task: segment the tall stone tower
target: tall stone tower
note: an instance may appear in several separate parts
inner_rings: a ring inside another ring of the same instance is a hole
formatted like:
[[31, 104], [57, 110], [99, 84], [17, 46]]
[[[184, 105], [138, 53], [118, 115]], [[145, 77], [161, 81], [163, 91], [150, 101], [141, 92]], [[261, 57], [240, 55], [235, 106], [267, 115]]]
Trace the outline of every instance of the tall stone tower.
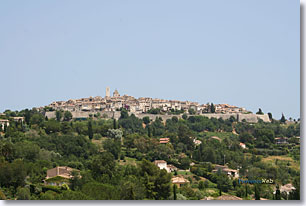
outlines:
[[106, 87], [106, 96], [104, 97], [110, 97], [110, 88], [108, 87]]

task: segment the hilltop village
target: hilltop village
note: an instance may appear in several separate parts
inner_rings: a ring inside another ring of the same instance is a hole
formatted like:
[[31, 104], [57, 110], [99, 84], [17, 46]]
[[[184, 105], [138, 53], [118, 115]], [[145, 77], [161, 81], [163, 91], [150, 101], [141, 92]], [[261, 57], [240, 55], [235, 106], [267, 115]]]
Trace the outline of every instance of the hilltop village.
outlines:
[[[110, 95], [110, 88], [106, 87], [106, 94], [104, 98], [100, 96], [77, 99], [71, 99], [67, 101], [56, 101], [47, 106], [47, 108], [46, 116], [50, 118], [55, 118], [55, 111], [60, 110], [72, 112], [74, 118], [86, 118], [93, 114], [98, 114], [118, 119], [120, 115], [120, 111], [122, 108], [126, 109], [129, 113], [141, 118], [145, 114], [154, 114], [148, 117], [153, 118], [157, 115], [163, 118], [168, 119], [175, 115], [179, 117], [183, 115], [184, 113], [190, 115], [200, 115], [217, 118], [228, 119], [232, 116], [236, 119], [240, 120], [244, 119], [249, 122], [257, 122], [258, 118], [266, 122], [270, 120], [267, 115], [256, 115], [244, 108], [225, 104], [200, 104], [197, 102], [173, 100], [168, 100], [146, 97], [134, 98], [136, 97], [125, 95], [121, 96], [117, 89], [113, 92], [113, 96]], [[41, 107], [40, 110], [46, 109], [46, 107]]]
[[[153, 109], [159, 109], [163, 112], [169, 112], [175, 110], [182, 110], [186, 112], [190, 109], [192, 109], [198, 114], [211, 112], [210, 104], [200, 104], [197, 102], [184, 101], [174, 100], [168, 100], [146, 97], [141, 97], [137, 99], [135, 97], [126, 95], [120, 96], [120, 95], [117, 89], [113, 92], [113, 96], [110, 96], [110, 89], [108, 86], [106, 89], [106, 95], [104, 98], [100, 96], [94, 97], [85, 98], [77, 99], [73, 99], [66, 101], [55, 101], [48, 106], [56, 110], [61, 109], [67, 111], [117, 111], [121, 108], [124, 108], [133, 113], [146, 113]], [[214, 104], [215, 109], [213, 113], [250, 113], [244, 109], [246, 108], [240, 108], [236, 106], [232, 106], [227, 104]]]
[[107, 88], [105, 98], [99, 97], [56, 102], [44, 107], [15, 111], [7, 110], [0, 114], [0, 199], [37, 200], [91, 200], [222, 200], [285, 200], [300, 199], [300, 121], [287, 121], [284, 114], [280, 120], [275, 119], [259, 110], [255, 115], [244, 109], [224, 104], [211, 104], [201, 105], [195, 102], [166, 100], [147, 98], [135, 98], [127, 95], [121, 96], [116, 89], [111, 98], [109, 88]]

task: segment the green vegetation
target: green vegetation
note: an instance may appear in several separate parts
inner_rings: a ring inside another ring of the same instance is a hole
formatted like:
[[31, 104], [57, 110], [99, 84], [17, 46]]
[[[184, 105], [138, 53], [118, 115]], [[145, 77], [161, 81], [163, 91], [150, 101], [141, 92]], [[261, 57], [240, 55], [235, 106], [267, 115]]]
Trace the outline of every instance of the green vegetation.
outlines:
[[[281, 121], [273, 119], [271, 123], [260, 121], [256, 123], [238, 122], [233, 118], [226, 120], [193, 115], [188, 117], [185, 113], [182, 119], [174, 117], [165, 121], [161, 118], [151, 120], [147, 116], [140, 120], [134, 115], [129, 115], [126, 110], [122, 108], [119, 120], [110, 119], [92, 118], [80, 121], [72, 119], [71, 113], [66, 111], [56, 111], [56, 118], [46, 118], [36, 109], [29, 110], [17, 111], [5, 111], [5, 116], [0, 117], [10, 120], [10, 125], [0, 132], [0, 199], [37, 200], [89, 199], [108, 200], [126, 199], [133, 200], [145, 199], [168, 200], [197, 200], [205, 198], [216, 198], [222, 195], [230, 195], [237, 196], [243, 199], [300, 199], [300, 146], [299, 142], [300, 126], [298, 122], [288, 125], [283, 117]], [[237, 179], [226, 175], [220, 170], [215, 170], [215, 165], [225, 165], [230, 169], [235, 170], [239, 169], [240, 179], [272, 179], [274, 184], [240, 184]], [[73, 172], [71, 180], [56, 176], [45, 181], [47, 170], [57, 166], [67, 166], [80, 170], [79, 174]], [[170, 173], [160, 169], [151, 162], [155, 160], [163, 160], [179, 169]], [[280, 192], [281, 186], [290, 183], [296, 188], [286, 195]], [[179, 187], [170, 181], [173, 176], [183, 178], [188, 181]], [[25, 122], [15, 122], [12, 117], [21, 116], [25, 118]], [[276, 137], [287, 138], [285, 143], [279, 144], [275, 141]], [[159, 143], [159, 138], [169, 138], [169, 142], [164, 144]], [[214, 104], [209, 104], [209, 112], [214, 112]], [[170, 114], [182, 114], [182, 111], [172, 110]], [[52, 182], [61, 183], [61, 186], [47, 185]], [[152, 114], [159, 114], [159, 110], [151, 110]], [[245, 143], [246, 149], [242, 148], [240, 143]], [[196, 140], [201, 141], [195, 145]], [[49, 111], [50, 107], [43, 110]], [[195, 112], [190, 110], [190, 114]]]

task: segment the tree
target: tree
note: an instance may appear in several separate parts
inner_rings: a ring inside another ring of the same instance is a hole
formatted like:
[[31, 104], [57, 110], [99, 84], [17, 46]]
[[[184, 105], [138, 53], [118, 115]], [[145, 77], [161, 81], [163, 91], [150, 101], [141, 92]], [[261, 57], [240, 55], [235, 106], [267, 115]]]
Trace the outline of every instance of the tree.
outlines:
[[7, 188], [11, 186], [15, 188], [15, 189], [19, 187], [20, 186], [24, 186], [25, 182], [26, 173], [26, 169], [22, 160], [18, 159], [16, 160], [15, 160], [11, 163], [5, 162], [7, 161], [1, 162], [0, 160], [0, 186], [3, 187], [7, 187]]
[[188, 157], [184, 157], [186, 158], [182, 158], [180, 161], [181, 163], [181, 167], [184, 169], [189, 169], [190, 165], [190, 161], [191, 162], [189, 158]]
[[55, 120], [56, 119], [51, 119], [51, 120], [44, 122], [44, 127], [47, 134], [55, 133], [60, 131], [61, 129], [61, 123]]
[[176, 184], [174, 184], [173, 187], [173, 196], [174, 200], [177, 200], [177, 190], [176, 192], [177, 188]]
[[71, 132], [72, 131], [72, 127], [70, 126], [68, 122], [63, 122], [61, 126], [61, 131], [65, 134], [67, 134]]
[[205, 186], [204, 181], [200, 181], [199, 184], [198, 188], [201, 190], [205, 189]]
[[268, 115], [271, 122], [273, 120], [272, 113], [269, 112]]
[[257, 113], [256, 111], [256, 114], [261, 115], [263, 115], [264, 114], [261, 109], [260, 107]]
[[117, 123], [115, 117], [113, 120], [113, 129], [117, 129]]
[[210, 109], [211, 113], [215, 113], [215, 107], [213, 103], [211, 103]]
[[122, 109], [121, 112], [121, 114], [120, 119], [124, 119], [129, 117], [128, 111], [126, 109]]
[[93, 199], [89, 197], [83, 193], [79, 191], [65, 190], [67, 191], [62, 192], [62, 194], [59, 199], [62, 200], [88, 200]]
[[126, 181], [121, 185], [120, 195], [120, 199], [123, 200], [136, 200], [136, 189], [137, 185], [134, 183], [136, 182]]
[[88, 133], [89, 139], [93, 139], [93, 134], [92, 121], [89, 121], [88, 124]]
[[158, 200], [166, 200], [170, 197], [171, 193], [171, 174], [169, 173], [167, 173], [167, 171], [163, 169], [164, 170], [159, 170], [159, 173], [156, 178], [155, 181], [154, 186], [155, 184], [155, 189], [154, 189], [156, 193], [155, 199]]
[[246, 132], [242, 132], [239, 136], [240, 141], [243, 143], [253, 143], [253, 140], [254, 138], [250, 133]]
[[64, 114], [64, 121], [70, 121], [72, 118], [72, 113], [69, 111], [65, 111]]
[[150, 122], [150, 118], [148, 116], [144, 116], [146, 117], [143, 117], [143, 120], [144, 124], [148, 125]]
[[260, 200], [260, 193], [259, 186], [257, 185], [253, 186], [255, 187], [255, 200]]
[[94, 156], [92, 162], [91, 160], [91, 165], [90, 167], [94, 178], [97, 179], [101, 179], [102, 175], [107, 175], [108, 177], [112, 177], [114, 172], [115, 166], [114, 157], [111, 153], [107, 152], [103, 152], [99, 155]]
[[186, 113], [185, 112], [182, 116], [183, 119], [186, 120], [187, 120], [187, 116], [188, 117]]
[[289, 195], [288, 199], [291, 200], [300, 200], [300, 178], [299, 176], [295, 178], [294, 179], [293, 184], [295, 188], [295, 189], [290, 192]]
[[231, 186], [232, 184], [230, 180], [226, 174], [222, 173], [221, 172], [220, 168], [216, 174], [216, 180], [218, 189], [220, 189], [220, 193], [221, 195], [221, 191], [226, 192], [231, 189]]
[[149, 126], [147, 128], [149, 138], [150, 137], [152, 137], [151, 127]]
[[108, 129], [107, 135], [108, 137], [113, 139], [117, 139], [121, 140], [121, 139], [123, 135], [123, 133], [121, 129]]
[[16, 151], [16, 155], [18, 158], [22, 158], [31, 161], [35, 162], [33, 161], [37, 160], [39, 154], [40, 148], [40, 147], [32, 142], [25, 141], [23, 142], [19, 142], [15, 144]]
[[104, 149], [109, 152], [112, 153], [116, 160], [117, 158], [118, 160], [121, 150], [121, 142], [119, 138], [119, 140], [117, 139], [108, 139], [104, 141], [103, 146]]
[[61, 120], [63, 116], [63, 111], [61, 110], [57, 110], [56, 113], [56, 119], [57, 121], [61, 121]]
[[281, 123], [286, 123], [286, 119], [283, 113], [282, 112], [282, 116], [280, 120]]
[[6, 200], [6, 197], [2, 191], [0, 189], [0, 200]]
[[189, 108], [188, 111], [189, 114], [192, 115], [196, 114], [196, 112], [193, 108]]
[[281, 195], [279, 187], [279, 185], [276, 185], [275, 199], [276, 200], [281, 200]]
[[119, 188], [112, 186], [114, 185], [106, 184], [102, 184], [98, 182], [89, 182], [82, 187], [82, 192], [86, 195], [95, 200], [118, 200], [119, 198], [119, 191], [118, 193]]
[[17, 196], [17, 200], [30, 200], [31, 194], [29, 189], [28, 188], [24, 188], [18, 187], [16, 195]]
[[24, 115], [26, 124], [30, 125], [28, 124], [30, 124], [31, 112], [27, 109], [25, 109], [25, 114]]
[[70, 188], [73, 190], [75, 190], [79, 189], [81, 185], [80, 176], [79, 172], [78, 172], [75, 170], [74, 169], [71, 173], [72, 178], [69, 180], [70, 184]]
[[38, 113], [34, 114], [31, 116], [30, 123], [32, 125], [36, 124], [38, 125], [42, 125], [44, 120], [44, 116], [42, 114]]
[[178, 118], [175, 116], [174, 117], [173, 116], [171, 120], [173, 120], [171, 121], [177, 123], [178, 122]]
[[14, 144], [13, 146], [13, 143], [9, 141], [1, 141], [0, 144], [0, 155], [1, 155], [6, 159], [4, 160], [11, 161], [15, 158], [16, 149]]

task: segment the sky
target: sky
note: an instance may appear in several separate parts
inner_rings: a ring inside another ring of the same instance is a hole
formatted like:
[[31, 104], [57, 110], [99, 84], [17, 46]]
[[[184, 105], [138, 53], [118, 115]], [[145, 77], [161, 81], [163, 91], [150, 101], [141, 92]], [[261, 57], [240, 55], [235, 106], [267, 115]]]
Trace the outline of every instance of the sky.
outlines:
[[0, 113], [7, 109], [17, 110], [48, 105], [53, 101], [66, 100], [94, 96], [105, 96], [105, 88], [109, 86], [112, 93], [116, 88], [121, 95], [125, 94], [137, 97], [147, 97], [197, 102], [205, 104], [208, 102], [232, 104], [254, 112], [261, 108], [264, 113], [271, 112], [276, 119], [280, 119], [282, 112], [287, 117], [300, 118], [300, 2], [295, 0], [166, 0], [143, 1], [139, 0], [90, 0], [86, 1], [68, 0], [38, 1], [40, 0], [16, 1], [5, 0], [0, 2], [0, 80], [1, 84]]

